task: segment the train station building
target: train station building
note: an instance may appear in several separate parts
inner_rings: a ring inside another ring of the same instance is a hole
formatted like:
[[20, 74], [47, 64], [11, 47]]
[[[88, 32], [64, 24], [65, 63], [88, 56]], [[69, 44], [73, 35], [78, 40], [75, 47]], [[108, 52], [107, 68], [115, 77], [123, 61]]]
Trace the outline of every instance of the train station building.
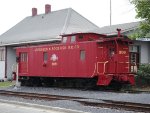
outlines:
[[[114, 35], [118, 32], [116, 30], [117, 28], [122, 29], [122, 34], [127, 35], [134, 32], [135, 29], [137, 29], [140, 22], [135, 22], [117, 25], [108, 26], [99, 28], [99, 27], [91, 22], [87, 19], [71, 8], [64, 9], [56, 11], [51, 11], [51, 5], [46, 4], [48, 5], [45, 5], [45, 13], [43, 14], [38, 14], [37, 9], [38, 8], [32, 8], [32, 14], [24, 19], [13, 27], [11, 28], [0, 36], [0, 67], [1, 71], [0, 72], [0, 80], [3, 79], [10, 79], [12, 78], [12, 74], [13, 68], [16, 63], [16, 54], [15, 47], [33, 45], [48, 43], [55, 42], [60, 42], [61, 40], [61, 36], [59, 36], [65, 34], [78, 33], [83, 33], [92, 32], [101, 34]], [[150, 63], [150, 51], [148, 50], [150, 47], [150, 39], [149, 39], [142, 38], [137, 40], [133, 40], [134, 42], [132, 46], [130, 48], [131, 55], [130, 56], [131, 62], [136, 63]]]
[[69, 34], [79, 32], [86, 32], [90, 30], [100, 28], [94, 24], [87, 19], [71, 8], [68, 8], [56, 11], [51, 11], [51, 5], [46, 4], [48, 5], [45, 5], [45, 13], [43, 14], [38, 14], [37, 9], [38, 8], [32, 8], [32, 14], [24, 19], [13, 27], [0, 36], [0, 69], [1, 67], [0, 75], [0, 79], [7, 78], [11, 78], [13, 65], [17, 64], [16, 63], [16, 56], [15, 47], [22, 46], [24, 46], [36, 44], [40, 44], [54, 42], [61, 41], [61, 35], [65, 34]]

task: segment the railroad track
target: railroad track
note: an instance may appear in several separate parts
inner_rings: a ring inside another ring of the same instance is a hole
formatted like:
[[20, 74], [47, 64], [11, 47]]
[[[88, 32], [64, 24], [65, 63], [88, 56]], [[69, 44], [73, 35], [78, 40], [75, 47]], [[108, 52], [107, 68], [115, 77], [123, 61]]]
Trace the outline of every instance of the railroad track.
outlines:
[[55, 95], [43, 94], [32, 93], [22, 92], [18, 92], [10, 91], [0, 90], [0, 95], [8, 96], [12, 96], [19, 97], [27, 99], [39, 99], [48, 101], [63, 100], [69, 100], [78, 102], [85, 106], [99, 107], [103, 107], [115, 109], [122, 109], [134, 111], [143, 112], [149, 113], [150, 111], [150, 104], [134, 103], [130, 102], [126, 102], [110, 100], [97, 99], [89, 98], [78, 97], [66, 96]]

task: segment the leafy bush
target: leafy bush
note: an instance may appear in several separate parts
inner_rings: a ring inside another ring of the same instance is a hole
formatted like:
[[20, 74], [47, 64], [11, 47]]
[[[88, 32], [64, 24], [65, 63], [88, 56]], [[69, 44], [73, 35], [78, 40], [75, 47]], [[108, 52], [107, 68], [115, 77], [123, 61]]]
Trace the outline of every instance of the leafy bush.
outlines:
[[136, 84], [137, 86], [141, 87], [146, 86], [150, 86], [150, 64], [141, 64], [139, 67], [137, 74], [136, 78], [135, 76]]

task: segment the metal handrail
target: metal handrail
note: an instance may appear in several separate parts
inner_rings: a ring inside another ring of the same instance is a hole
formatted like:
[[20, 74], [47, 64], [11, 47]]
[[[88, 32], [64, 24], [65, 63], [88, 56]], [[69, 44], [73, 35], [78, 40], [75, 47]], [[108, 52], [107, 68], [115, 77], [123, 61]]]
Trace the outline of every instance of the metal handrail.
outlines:
[[[104, 74], [106, 71], [106, 64], [110, 61], [105, 61], [107, 62], [97, 62], [97, 73], [100, 74]], [[104, 64], [104, 68], [103, 73], [99, 73], [98, 69], [98, 65], [99, 63], [103, 63]]]

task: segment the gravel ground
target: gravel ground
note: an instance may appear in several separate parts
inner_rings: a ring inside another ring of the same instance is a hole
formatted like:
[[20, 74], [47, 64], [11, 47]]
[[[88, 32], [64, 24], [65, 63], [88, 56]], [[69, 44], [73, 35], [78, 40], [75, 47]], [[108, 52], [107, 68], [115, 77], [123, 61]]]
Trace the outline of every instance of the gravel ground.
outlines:
[[55, 88], [51, 88], [35, 87], [19, 87], [18, 89], [14, 89], [14, 87], [8, 87], [10, 88], [5, 88], [6, 90], [15, 91], [36, 93], [40, 93], [47, 94], [56, 95], [71, 96], [82, 97], [96, 99], [114, 100], [119, 101], [125, 101], [130, 102], [143, 103], [150, 104], [150, 93], [122, 93], [112, 92], [96, 91], [87, 91], [72, 89]]
[[[122, 93], [118, 93], [99, 91], [85, 91], [73, 89], [52, 88], [32, 87], [22, 87], [15, 89], [13, 88], [15, 87], [11, 87], [7, 88], [0, 88], [3, 89], [11, 91], [29, 92], [34, 93], [40, 93], [56, 95], [72, 96], [81, 97], [91, 98], [96, 100], [97, 99], [114, 100], [123, 101], [127, 101], [141, 103], [149, 103], [150, 105], [150, 94], [142, 93], [138, 94]], [[51, 106], [65, 108], [70, 109], [79, 110], [92, 113], [128, 113], [135, 113], [131, 111], [120, 110], [118, 109], [102, 108], [87, 106], [85, 106], [77, 102], [65, 100], [46, 101], [42, 100], [30, 100], [21, 98], [11, 97], [0, 96], [0, 99], [13, 100], [17, 101], [33, 103], [38, 104]]]
[[135, 113], [132, 111], [128, 111], [117, 109], [104, 108], [92, 107], [88, 106], [84, 106], [77, 102], [65, 100], [50, 101], [38, 100], [33, 100], [25, 99], [21, 98], [13, 97], [0, 96], [0, 99], [11, 100], [9, 101], [13, 100], [11, 101], [17, 101], [21, 102], [30, 103], [44, 105], [55, 107], [57, 107], [69, 109], [82, 111], [92, 113]]

